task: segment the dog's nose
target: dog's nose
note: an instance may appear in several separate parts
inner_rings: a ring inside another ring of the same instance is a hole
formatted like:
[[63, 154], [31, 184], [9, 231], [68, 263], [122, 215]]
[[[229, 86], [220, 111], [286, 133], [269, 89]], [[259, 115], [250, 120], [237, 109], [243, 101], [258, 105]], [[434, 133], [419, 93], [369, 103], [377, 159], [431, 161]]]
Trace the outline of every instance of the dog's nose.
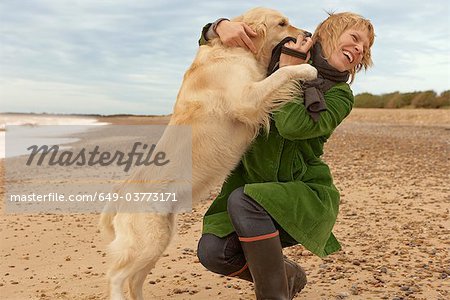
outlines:
[[304, 31], [304, 35], [306, 39], [306, 37], [311, 37], [312, 35], [313, 34], [307, 31]]

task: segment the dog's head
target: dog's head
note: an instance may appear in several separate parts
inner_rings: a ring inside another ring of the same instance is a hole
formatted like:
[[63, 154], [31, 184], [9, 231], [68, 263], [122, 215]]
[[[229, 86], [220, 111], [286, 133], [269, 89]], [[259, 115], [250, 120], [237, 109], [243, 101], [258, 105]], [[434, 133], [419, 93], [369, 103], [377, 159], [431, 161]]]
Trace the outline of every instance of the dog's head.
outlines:
[[257, 34], [257, 37], [251, 38], [257, 50], [256, 58], [265, 66], [267, 67], [271, 57], [272, 49], [283, 39], [288, 36], [296, 37], [301, 34], [306, 32], [291, 25], [290, 24], [288, 18], [276, 10], [265, 8], [255, 8], [248, 11], [242, 15], [233, 19], [235, 21], [243, 22], [250, 26]]

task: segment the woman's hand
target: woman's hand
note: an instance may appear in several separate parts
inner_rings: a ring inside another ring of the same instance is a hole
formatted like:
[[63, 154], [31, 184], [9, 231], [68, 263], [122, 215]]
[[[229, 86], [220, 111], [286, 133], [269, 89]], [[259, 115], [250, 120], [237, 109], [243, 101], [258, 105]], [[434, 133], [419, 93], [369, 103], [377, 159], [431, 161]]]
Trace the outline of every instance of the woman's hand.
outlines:
[[301, 52], [308, 54], [305, 60], [292, 56], [282, 53], [280, 57], [279, 67], [302, 64], [308, 62], [310, 58], [310, 54], [309, 51], [313, 44], [311, 37], [306, 37], [302, 34], [301, 34], [297, 36], [297, 42], [295, 43], [292, 41], [288, 42], [283, 46], [287, 46], [285, 47]]
[[249, 50], [254, 53], [256, 53], [256, 49], [253, 43], [250, 38], [252, 37], [256, 37], [257, 35], [248, 25], [242, 22], [235, 22], [224, 20], [218, 24], [216, 28], [216, 32], [224, 45], [231, 47], [241, 47]]

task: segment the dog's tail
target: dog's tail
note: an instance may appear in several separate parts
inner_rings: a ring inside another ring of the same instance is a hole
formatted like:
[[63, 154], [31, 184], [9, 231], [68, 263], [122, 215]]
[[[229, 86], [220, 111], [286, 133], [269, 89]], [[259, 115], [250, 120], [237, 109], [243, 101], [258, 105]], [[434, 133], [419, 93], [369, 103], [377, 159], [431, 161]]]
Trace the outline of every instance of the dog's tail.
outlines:
[[116, 216], [117, 212], [107, 212], [105, 211], [101, 213], [99, 223], [98, 225], [101, 231], [112, 239], [116, 238], [115, 237], [115, 231], [113, 223], [114, 217]]

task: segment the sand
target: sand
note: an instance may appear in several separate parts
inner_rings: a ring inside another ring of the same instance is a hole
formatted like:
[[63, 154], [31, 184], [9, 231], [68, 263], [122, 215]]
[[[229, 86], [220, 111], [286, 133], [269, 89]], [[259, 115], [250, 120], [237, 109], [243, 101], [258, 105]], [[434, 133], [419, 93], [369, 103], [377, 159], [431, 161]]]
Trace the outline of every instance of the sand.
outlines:
[[[341, 208], [334, 233], [342, 243], [343, 250], [323, 259], [314, 256], [300, 245], [285, 249], [285, 254], [303, 266], [307, 272], [309, 283], [297, 299], [450, 299], [450, 222], [449, 218], [450, 202], [449, 166], [450, 148], [450, 110], [397, 110], [355, 109], [327, 143], [324, 158], [331, 166], [337, 187], [343, 192]], [[5, 215], [2, 201], [0, 220], [1, 241], [0, 246], [0, 299], [107, 299], [106, 280], [107, 258], [105, 252], [106, 241], [97, 229], [98, 214], [58, 214]], [[178, 232], [166, 253], [148, 277], [144, 286], [146, 299], [253, 299], [252, 284], [210, 273], [196, 259], [196, 244], [201, 232], [201, 218], [211, 201], [205, 201], [190, 213], [179, 215]], [[167, 118], [116, 117], [100, 120], [121, 124], [160, 124], [166, 122]], [[2, 183], [0, 193], [4, 199], [4, 188]], [[4, 177], [3, 162], [1, 166], [2, 182]], [[212, 191], [212, 197], [218, 192]]]

